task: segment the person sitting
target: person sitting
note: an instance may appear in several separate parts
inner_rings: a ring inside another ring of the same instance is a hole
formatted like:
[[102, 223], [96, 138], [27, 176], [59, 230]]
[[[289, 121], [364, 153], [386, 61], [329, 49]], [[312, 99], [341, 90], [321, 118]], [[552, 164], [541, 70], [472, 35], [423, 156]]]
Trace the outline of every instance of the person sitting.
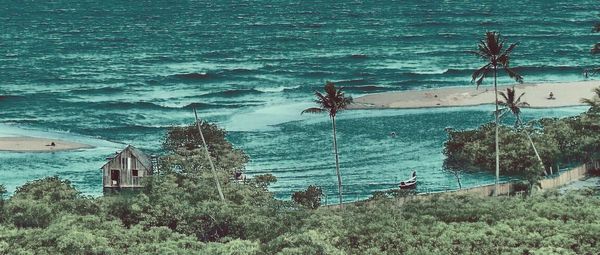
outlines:
[[552, 100], [555, 99], [553, 92], [550, 92], [548, 99]]

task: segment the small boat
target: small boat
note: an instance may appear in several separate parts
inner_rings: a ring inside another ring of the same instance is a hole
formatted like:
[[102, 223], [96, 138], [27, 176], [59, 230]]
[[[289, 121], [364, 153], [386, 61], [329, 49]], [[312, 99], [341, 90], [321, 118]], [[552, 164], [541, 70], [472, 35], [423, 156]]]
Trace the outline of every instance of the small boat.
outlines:
[[413, 171], [411, 178], [410, 178], [407, 180], [400, 182], [399, 186], [401, 190], [402, 189], [415, 189], [416, 187], [417, 182], [416, 177], [416, 171]]

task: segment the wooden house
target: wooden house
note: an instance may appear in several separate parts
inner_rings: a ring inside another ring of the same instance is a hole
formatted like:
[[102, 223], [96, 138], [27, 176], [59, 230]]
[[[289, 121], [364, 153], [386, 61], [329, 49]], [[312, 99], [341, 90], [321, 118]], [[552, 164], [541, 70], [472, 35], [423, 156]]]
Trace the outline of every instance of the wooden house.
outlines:
[[123, 151], [117, 152], [114, 156], [107, 158], [108, 162], [102, 166], [103, 178], [103, 192], [109, 192], [124, 189], [133, 189], [143, 187], [142, 179], [153, 174], [153, 162], [150, 157], [138, 149], [130, 145], [128, 145]]

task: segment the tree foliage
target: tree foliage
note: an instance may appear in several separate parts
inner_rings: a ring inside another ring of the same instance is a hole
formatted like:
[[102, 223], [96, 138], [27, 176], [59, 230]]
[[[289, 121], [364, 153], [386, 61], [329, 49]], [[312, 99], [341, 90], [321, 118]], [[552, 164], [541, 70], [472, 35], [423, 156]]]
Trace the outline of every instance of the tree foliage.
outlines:
[[500, 34], [496, 32], [487, 31], [484, 39], [479, 42], [477, 51], [471, 51], [471, 53], [487, 62], [472, 74], [472, 81], [477, 83], [477, 87], [482, 84], [485, 78], [492, 75], [495, 76], [498, 69], [502, 70], [508, 74], [511, 78], [520, 83], [524, 82], [522, 76], [512, 69], [510, 67], [510, 56], [512, 52], [517, 45], [515, 42], [506, 48], [504, 48], [506, 41], [502, 39]]
[[[533, 122], [533, 127], [521, 127], [514, 129], [502, 126], [500, 129], [501, 145], [505, 149], [501, 151], [500, 158], [501, 171], [506, 174], [523, 176], [532, 181], [539, 177], [540, 172], [536, 164], [535, 154], [530, 148], [526, 135], [521, 132], [521, 128], [526, 128], [528, 133], [532, 133], [531, 138], [537, 146], [540, 155], [545, 166], [556, 169], [558, 165], [568, 165], [576, 163], [584, 163], [600, 159], [600, 116], [585, 113], [578, 116], [560, 119], [543, 119]], [[444, 153], [446, 157], [444, 164], [445, 168], [456, 168], [460, 169], [494, 171], [494, 124], [485, 124], [474, 130], [448, 130], [449, 139], [445, 142]]]
[[[529, 197], [480, 197], [449, 195], [422, 197], [398, 191], [383, 192], [371, 201], [348, 205], [343, 208], [322, 207], [315, 210], [286, 201], [276, 200], [266, 187], [276, 179], [271, 175], [264, 175], [243, 184], [226, 177], [228, 169], [221, 170], [226, 203], [222, 203], [213, 188], [210, 173], [182, 169], [185, 171], [164, 173], [151, 177], [141, 191], [132, 193], [118, 193], [96, 198], [83, 196], [67, 181], [54, 176], [30, 182], [18, 188], [14, 194], [4, 201], [5, 219], [0, 222], [0, 254], [249, 254], [478, 254], [545, 254], [553, 252], [571, 254], [595, 254], [600, 243], [599, 231], [600, 197], [596, 191], [561, 194], [553, 192], [539, 193]], [[574, 118], [559, 122], [555, 120], [541, 120], [545, 132], [557, 137], [570, 135], [564, 128], [579, 125], [589, 134], [593, 133], [591, 120]], [[562, 141], [558, 147], [571, 149], [582, 141]], [[319, 188], [308, 188], [309, 194], [320, 194]], [[466, 141], [467, 137], [456, 136]], [[483, 135], [473, 131], [473, 135]]]
[[[171, 153], [161, 158], [160, 163], [160, 170], [166, 172], [183, 171], [187, 173], [195, 173], [207, 170], [211, 170], [208, 159], [202, 150], [202, 142], [200, 134], [195, 123], [187, 126], [170, 128], [167, 133], [166, 139], [163, 143], [163, 148]], [[226, 131], [215, 125], [205, 122], [201, 126], [206, 141], [209, 152], [218, 171], [232, 174], [238, 171], [243, 171], [244, 167], [248, 160], [248, 156], [241, 150], [234, 147], [230, 142], [226, 140]]]
[[311, 185], [305, 190], [303, 191], [294, 192], [292, 195], [292, 200], [296, 203], [311, 209], [315, 209], [319, 207], [321, 204], [321, 197], [323, 196], [323, 192], [321, 188]]

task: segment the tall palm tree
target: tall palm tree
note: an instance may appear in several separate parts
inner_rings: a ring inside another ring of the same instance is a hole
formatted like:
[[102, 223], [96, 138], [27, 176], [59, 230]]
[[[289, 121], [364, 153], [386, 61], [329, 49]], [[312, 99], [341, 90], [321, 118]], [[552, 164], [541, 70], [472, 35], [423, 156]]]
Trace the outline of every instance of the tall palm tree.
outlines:
[[[500, 119], [506, 113], [510, 111], [515, 117], [516, 119], [514, 126], [516, 129], [523, 125], [521, 117], [521, 108], [531, 106], [526, 102], [522, 102], [521, 99], [525, 93], [521, 93], [520, 97], [516, 97], [515, 90], [514, 88], [507, 88], [506, 93], [502, 92], [498, 93], [503, 97], [504, 101], [499, 101], [498, 104], [499, 106], [504, 107], [500, 111], [499, 115]], [[546, 176], [547, 174], [543, 162], [529, 134], [524, 129], [523, 132], [527, 137], [542, 168]]]
[[587, 99], [588, 98], [583, 98], [582, 97], [581, 102], [590, 106], [590, 109], [587, 111], [590, 113], [600, 113], [600, 87], [593, 89], [595, 95], [594, 96], [594, 97]]
[[338, 112], [346, 109], [348, 105], [352, 103], [352, 97], [346, 97], [342, 91], [342, 88], [336, 89], [335, 83], [327, 81], [324, 87], [325, 95], [315, 90], [315, 96], [318, 98], [314, 101], [317, 103], [318, 107], [309, 108], [302, 111], [302, 113], [320, 113], [327, 112], [332, 120], [333, 138], [333, 144], [335, 156], [336, 171], [338, 182], [339, 202], [341, 207], [343, 202], [342, 191], [342, 182], [339, 164], [339, 160], [336, 133], [336, 123], [335, 119]]
[[494, 194], [497, 195], [499, 188], [499, 147], [498, 126], [499, 120], [497, 78], [498, 69], [504, 70], [510, 77], [515, 79], [517, 82], [522, 83], [523, 77], [510, 68], [509, 69], [510, 55], [517, 44], [511, 44], [505, 51], [504, 48], [505, 41], [500, 39], [500, 34], [493, 32], [486, 32], [486, 36], [478, 45], [478, 50], [470, 52], [486, 61], [485, 65], [475, 71], [472, 75], [472, 82], [476, 82], [478, 88], [487, 76], [488, 77], [492, 72], [494, 79], [495, 103], [496, 108], [495, 115], [495, 145], [496, 167], [496, 185]]

